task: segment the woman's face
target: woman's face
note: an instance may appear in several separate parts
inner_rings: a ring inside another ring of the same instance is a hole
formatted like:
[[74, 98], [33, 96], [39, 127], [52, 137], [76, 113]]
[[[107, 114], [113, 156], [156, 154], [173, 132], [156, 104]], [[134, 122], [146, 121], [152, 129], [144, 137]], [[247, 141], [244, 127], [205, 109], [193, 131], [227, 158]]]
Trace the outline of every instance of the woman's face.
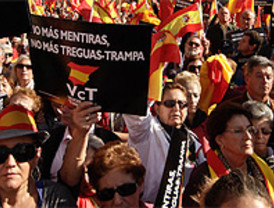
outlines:
[[[99, 191], [105, 190], [108, 189], [115, 189], [120, 186], [126, 184], [132, 184], [137, 182], [133, 177], [132, 175], [118, 168], [115, 168], [107, 173], [106, 175], [99, 179], [98, 184], [99, 188], [98, 186]], [[128, 196], [122, 196], [116, 191], [113, 198], [107, 201], [101, 201], [101, 206], [99, 207], [106, 208], [116, 208], [114, 207], [120, 208], [139, 207], [140, 194], [142, 193], [142, 184], [138, 184], [136, 192]]]
[[216, 141], [225, 157], [227, 156], [231, 159], [235, 159], [235, 161], [242, 158], [246, 158], [251, 155], [253, 154], [253, 144], [252, 140], [254, 136], [254, 135], [248, 132], [247, 128], [251, 126], [251, 125], [248, 119], [243, 115], [235, 115], [228, 121], [226, 125], [226, 129], [224, 133], [216, 137]]
[[[22, 85], [19, 83], [28, 83], [33, 79], [33, 75], [31, 62], [30, 59], [22, 59], [18, 64], [16, 68], [16, 74], [19, 84]], [[24, 87], [23, 85], [22, 87]]]
[[3, 93], [7, 94], [8, 97], [10, 97], [13, 91], [9, 83], [5, 77], [3, 77], [1, 78], [0, 76], [0, 93]]
[[[8, 157], [1, 165], [0, 163], [0, 191], [8, 191], [17, 190], [23, 188], [28, 188], [28, 183], [32, 169], [37, 165], [41, 152], [41, 148], [37, 148], [37, 152], [33, 159], [29, 161], [25, 162], [17, 162], [14, 156], [11, 153]], [[17, 144], [24, 143], [33, 143], [32, 137], [28, 136], [23, 136], [21, 137], [15, 137], [10, 139], [6, 139], [0, 140], [0, 147], [5, 146], [3, 147], [11, 148], [15, 147]]]
[[258, 131], [255, 138], [253, 142], [254, 146], [254, 151], [261, 156], [265, 156], [267, 155], [262, 155], [259, 153], [267, 152], [267, 146], [269, 139], [271, 135], [272, 129], [270, 125], [270, 122], [265, 118], [261, 118], [263, 119], [253, 120], [252, 121], [253, 125], [257, 128]]
[[193, 114], [195, 114], [197, 110], [198, 102], [199, 104], [201, 90], [200, 89], [197, 85], [198, 84], [188, 84], [187, 89], [188, 108], [188, 113]]

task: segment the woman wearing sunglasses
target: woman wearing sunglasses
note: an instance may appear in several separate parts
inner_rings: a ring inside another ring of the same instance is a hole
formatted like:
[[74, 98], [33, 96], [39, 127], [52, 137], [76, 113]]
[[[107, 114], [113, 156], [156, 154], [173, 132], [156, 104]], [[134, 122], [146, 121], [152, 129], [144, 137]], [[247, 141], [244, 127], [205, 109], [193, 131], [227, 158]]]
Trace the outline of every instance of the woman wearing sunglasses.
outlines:
[[128, 144], [117, 141], [113, 141], [115, 142], [110, 142], [105, 145], [97, 150], [95, 154], [92, 163], [88, 167], [88, 173], [90, 180], [92, 184], [96, 190], [96, 193], [100, 201], [100, 208], [110, 208], [114, 207], [121, 208], [129, 208], [148, 207], [149, 205], [145, 204], [140, 200], [140, 196], [143, 190], [143, 184], [145, 172], [145, 169], [137, 151], [133, 148], [128, 146]]
[[266, 105], [260, 102], [256, 101], [246, 101], [243, 105], [244, 108], [251, 113], [252, 117], [251, 119], [252, 123], [257, 129], [257, 133], [254, 140], [253, 145], [254, 143], [254, 149], [255, 153], [266, 161], [266, 162], [272, 169], [274, 172], [274, 151], [272, 147], [268, 146], [270, 137], [272, 132], [273, 124], [273, 113], [271, 109]]
[[30, 208], [45, 207], [76, 207], [74, 198], [71, 195], [67, 188], [59, 184], [43, 180], [39, 180], [40, 176], [39, 172], [38, 163], [41, 153], [41, 143], [46, 140], [49, 135], [45, 132], [38, 132], [32, 113], [21, 106], [10, 105], [1, 112], [0, 117], [0, 201], [0, 207], [26, 207]]
[[34, 84], [32, 66], [31, 61], [29, 56], [27, 55], [20, 55], [18, 59], [12, 68], [11, 75], [11, 79], [13, 80], [14, 84], [14, 86], [23, 87], [27, 88], [34, 89]]
[[240, 105], [232, 103], [227, 103], [219, 106], [213, 110], [208, 119], [207, 126], [207, 131], [210, 143], [211, 150], [207, 151], [207, 161], [199, 166], [194, 170], [183, 194], [183, 207], [199, 207], [198, 203], [194, 201], [192, 196], [198, 196], [202, 186], [206, 181], [206, 177], [210, 177], [211, 179], [216, 180], [223, 175], [227, 175], [232, 171], [239, 169], [245, 174], [249, 174], [261, 182], [267, 187], [269, 195], [274, 203], [274, 173], [266, 163], [254, 153], [253, 146], [253, 142], [257, 133], [257, 129], [251, 124], [251, 114]]

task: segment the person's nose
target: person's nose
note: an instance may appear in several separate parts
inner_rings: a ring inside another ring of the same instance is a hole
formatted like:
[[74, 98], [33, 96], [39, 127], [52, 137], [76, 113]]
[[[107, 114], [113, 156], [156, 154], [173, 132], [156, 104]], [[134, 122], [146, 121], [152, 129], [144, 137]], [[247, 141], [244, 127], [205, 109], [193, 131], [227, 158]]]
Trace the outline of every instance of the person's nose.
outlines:
[[122, 203], [122, 196], [121, 196], [116, 192], [113, 199], [113, 203], [114, 207], [119, 207]]
[[4, 164], [8, 167], [13, 167], [17, 164], [16, 160], [12, 154], [9, 154], [9, 155]]
[[249, 132], [250, 131], [245, 130], [244, 135], [245, 133], [245, 139], [250, 140], [254, 139], [254, 135]]

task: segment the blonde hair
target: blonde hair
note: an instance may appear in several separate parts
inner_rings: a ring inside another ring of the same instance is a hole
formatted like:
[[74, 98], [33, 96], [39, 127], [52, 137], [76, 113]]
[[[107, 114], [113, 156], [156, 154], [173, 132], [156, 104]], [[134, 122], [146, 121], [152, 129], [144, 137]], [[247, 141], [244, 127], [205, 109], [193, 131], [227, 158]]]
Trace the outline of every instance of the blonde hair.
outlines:
[[179, 73], [178, 73], [175, 78], [174, 81], [175, 83], [179, 83], [181, 85], [185, 88], [186, 88], [187, 90], [189, 85], [193, 85], [193, 84], [198, 86], [200, 93], [201, 91], [201, 86], [199, 78], [193, 73], [187, 71], [183, 71]]
[[17, 61], [15, 62], [11, 70], [11, 74], [10, 77], [15, 87], [18, 83], [18, 78], [16, 72], [17, 65], [21, 63], [21, 61], [27, 59], [27, 60], [31, 60], [29, 56], [24, 54], [23, 54], [19, 56]]

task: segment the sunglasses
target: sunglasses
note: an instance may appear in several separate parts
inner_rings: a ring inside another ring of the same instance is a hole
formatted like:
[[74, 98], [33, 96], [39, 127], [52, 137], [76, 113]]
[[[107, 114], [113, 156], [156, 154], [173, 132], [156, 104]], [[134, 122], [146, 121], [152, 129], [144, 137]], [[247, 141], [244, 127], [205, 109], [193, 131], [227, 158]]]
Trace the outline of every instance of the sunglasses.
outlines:
[[113, 199], [116, 191], [120, 196], [126, 197], [124, 196], [129, 196], [133, 194], [137, 191], [137, 183], [126, 183], [117, 187], [116, 189], [112, 188], [106, 188], [100, 191], [97, 191], [97, 195], [100, 201], [108, 201]]
[[164, 106], [168, 108], [173, 108], [176, 104], [177, 102], [178, 104], [180, 109], [184, 109], [184, 108], [188, 107], [188, 103], [185, 103], [179, 100], [180, 101], [172, 100], [167, 100], [163, 102]]
[[198, 47], [200, 46], [200, 44], [195, 42], [190, 41], [188, 44], [193, 47], [193, 46]]
[[5, 57], [12, 57], [13, 55], [13, 53], [7, 53], [6, 52]]
[[197, 66], [193, 65], [191, 65], [188, 67], [188, 71], [194, 73], [198, 72], [197, 71], [197, 70], [200, 71], [201, 67], [201, 65]]
[[8, 148], [5, 146], [0, 146], [0, 164], [2, 164], [6, 161], [10, 154], [12, 154], [16, 161], [19, 162], [25, 162], [29, 161], [34, 158], [37, 153], [37, 150], [35, 145], [31, 143], [20, 143], [18, 144], [12, 148]]
[[18, 68], [22, 68], [22, 70], [25, 66], [27, 69], [32, 69], [32, 65], [18, 64], [17, 66]]

